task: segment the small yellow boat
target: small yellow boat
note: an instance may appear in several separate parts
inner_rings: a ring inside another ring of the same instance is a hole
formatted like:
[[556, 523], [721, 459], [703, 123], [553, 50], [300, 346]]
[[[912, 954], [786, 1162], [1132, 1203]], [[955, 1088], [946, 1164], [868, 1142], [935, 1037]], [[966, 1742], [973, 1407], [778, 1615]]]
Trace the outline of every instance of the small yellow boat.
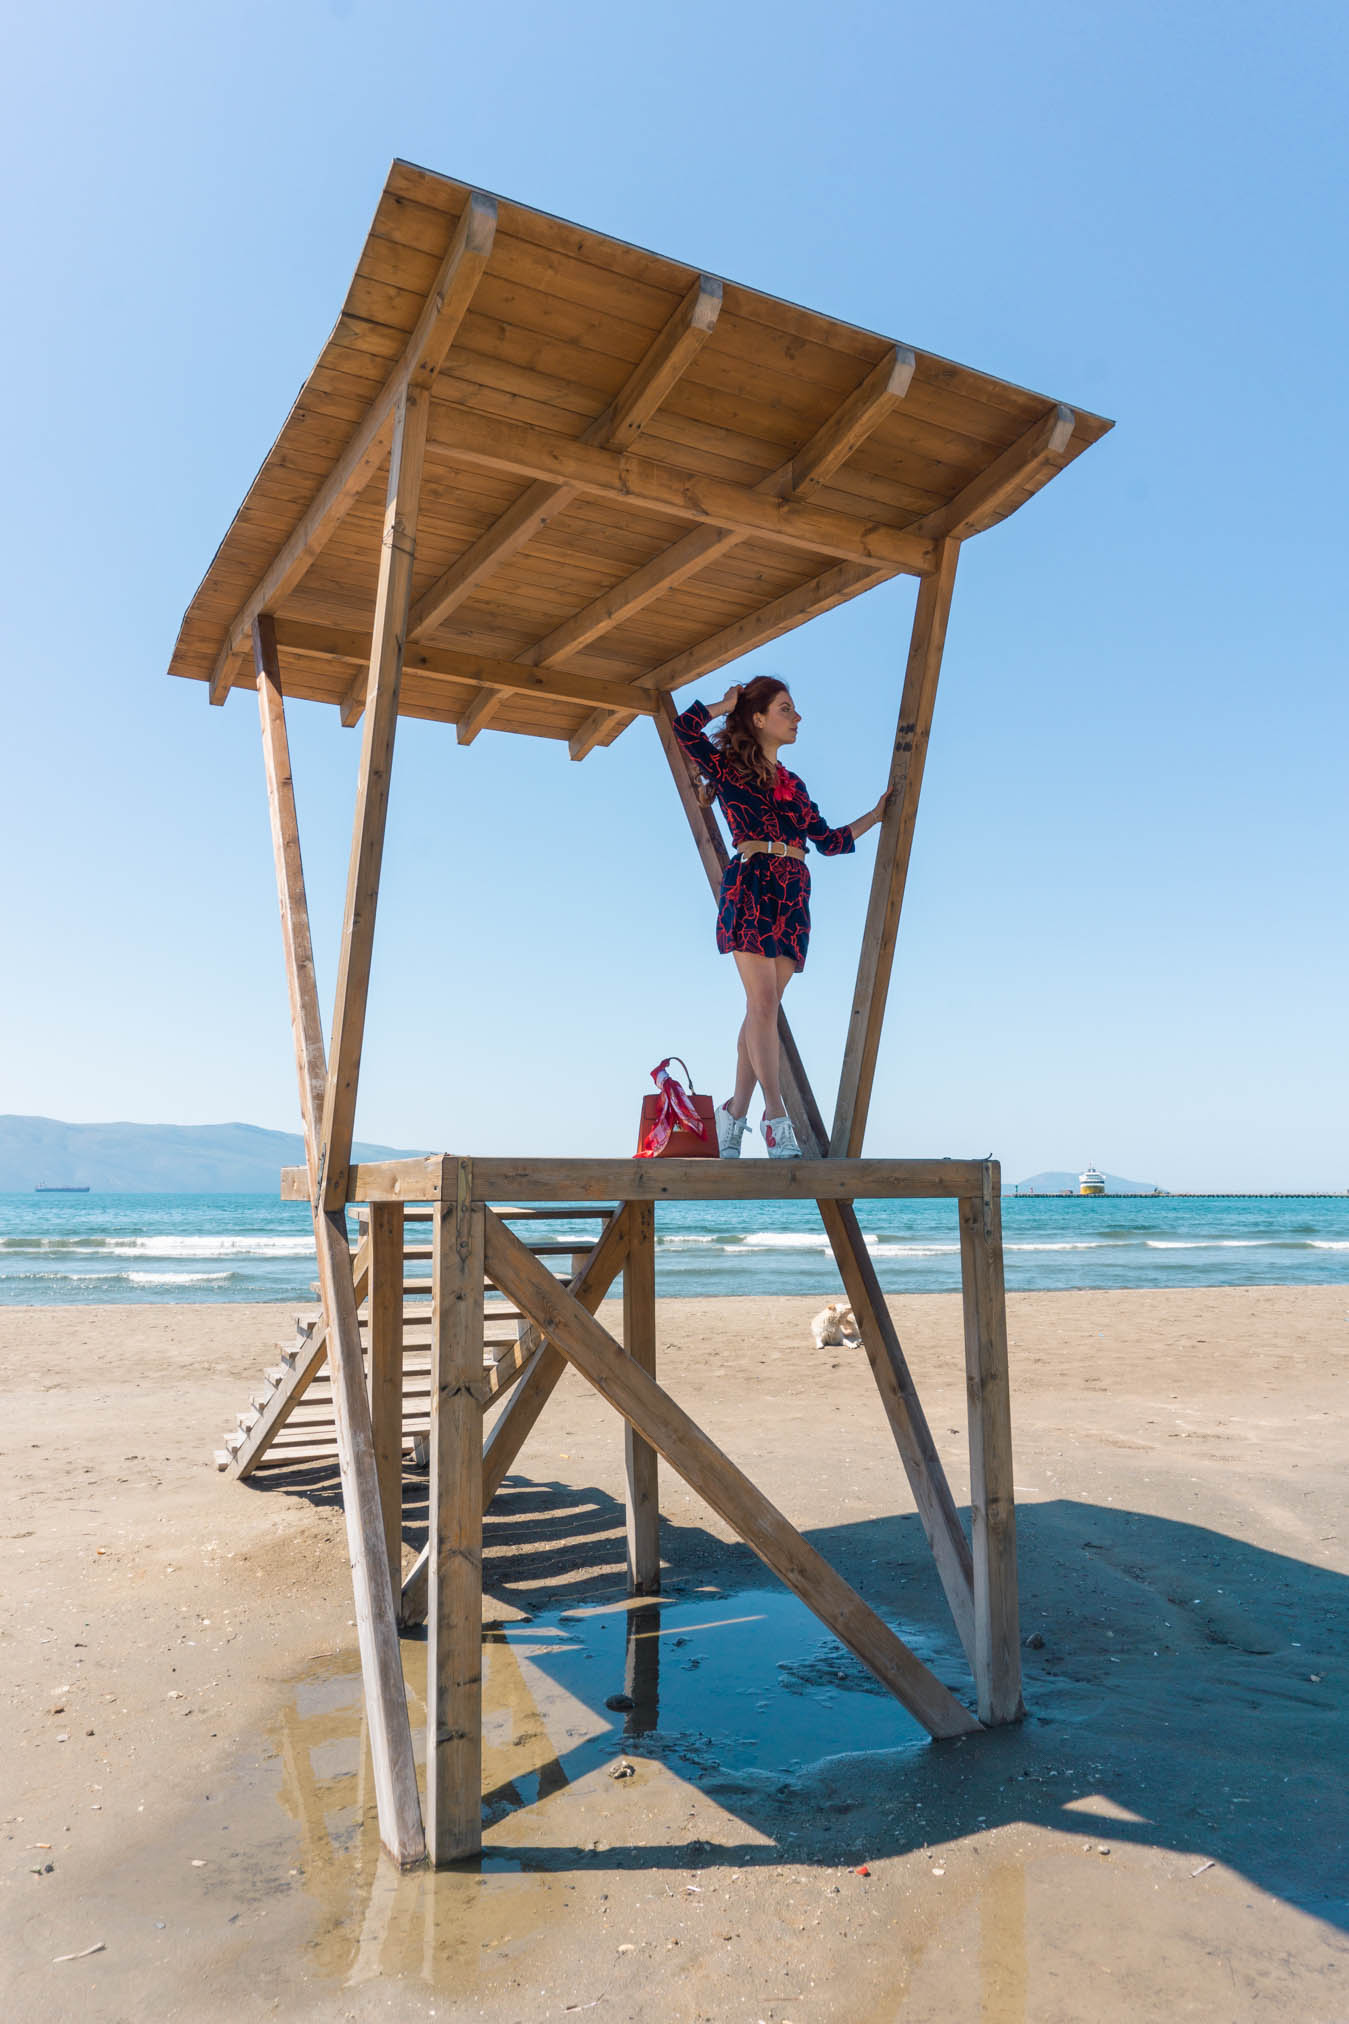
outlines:
[[1079, 1193], [1083, 1196], [1103, 1196], [1106, 1191], [1105, 1176], [1092, 1166], [1090, 1166], [1079, 1175]]

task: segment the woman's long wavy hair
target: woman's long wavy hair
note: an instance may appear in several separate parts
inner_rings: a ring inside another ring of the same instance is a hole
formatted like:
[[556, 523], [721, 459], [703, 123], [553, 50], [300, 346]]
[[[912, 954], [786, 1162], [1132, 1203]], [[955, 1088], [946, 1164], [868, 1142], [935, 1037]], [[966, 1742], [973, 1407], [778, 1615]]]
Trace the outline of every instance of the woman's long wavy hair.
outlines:
[[[754, 678], [743, 687], [735, 704], [713, 740], [731, 769], [765, 791], [771, 791], [777, 769], [763, 751], [753, 725], [753, 717], [766, 711], [778, 693], [787, 691], [787, 684], [778, 677], [763, 675]], [[712, 799], [710, 784], [704, 788], [704, 805]]]

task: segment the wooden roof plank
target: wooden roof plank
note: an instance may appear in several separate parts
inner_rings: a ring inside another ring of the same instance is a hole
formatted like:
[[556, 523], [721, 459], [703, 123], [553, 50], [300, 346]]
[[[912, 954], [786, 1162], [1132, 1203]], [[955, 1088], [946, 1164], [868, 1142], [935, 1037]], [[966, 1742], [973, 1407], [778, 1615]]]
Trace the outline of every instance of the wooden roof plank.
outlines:
[[[762, 481], [757, 491], [783, 499], [807, 497], [819, 488], [906, 395], [915, 368], [914, 354], [907, 347], [896, 346], [875, 366], [793, 457]], [[733, 535], [723, 541], [721, 529], [712, 529], [699, 555], [694, 555], [697, 534], [667, 553], [667, 561], [682, 582], [691, 572], [688, 563], [706, 562], [724, 554], [740, 537]], [[620, 730], [609, 715], [597, 711], [581, 728], [570, 747], [572, 760], [582, 760], [595, 745]], [[643, 587], [643, 604], [659, 593], [657, 579], [649, 576]]]
[[386, 457], [399, 392], [414, 381], [429, 383], [450, 346], [490, 256], [496, 221], [495, 201], [476, 192], [468, 198], [458, 229], [401, 360], [329, 475], [310, 508], [234, 620], [211, 681], [210, 701], [222, 704], [232, 680], [232, 668], [250, 638], [253, 618], [279, 600], [297, 583], [342, 516]]
[[[818, 486], [888, 414], [907, 391], [913, 368], [913, 354], [905, 347], [894, 347], [804, 446], [760, 483], [759, 491], [780, 498], [797, 482], [804, 491]], [[734, 547], [741, 537], [734, 529], [710, 527], [697, 530], [590, 604], [539, 645], [538, 654], [555, 665]]]
[[[444, 650], [440, 672], [408, 666], [405, 710], [465, 725], [476, 706], [501, 729], [608, 743], [626, 718], [608, 698], [686, 681], [895, 572], [931, 568], [935, 533], [962, 539], [998, 523], [1111, 426], [1088, 412], [1056, 431], [1047, 399], [921, 350], [908, 357], [905, 396], [873, 415], [866, 390], [897, 363], [900, 349], [875, 333], [727, 282], [715, 327], [643, 409], [641, 451], [596, 433], [639, 371], [701, 279], [696, 269], [504, 199], [476, 198], [496, 209], [491, 260], [467, 306], [451, 304], [452, 340], [437, 362], [408, 355], [475, 192], [459, 180], [393, 164], [337, 323], [186, 614], [171, 668], [224, 689], [227, 653], [261, 585], [283, 583], [266, 607], [280, 623], [362, 637], [371, 623], [381, 531], [384, 448], [360, 439], [402, 371], [441, 369], [432, 404], [432, 465], [424, 486], [413, 607], [472, 558], [452, 605], [425, 626], [421, 647]], [[292, 646], [287, 657], [310, 695], [339, 700], [358, 656], [321, 659]], [[507, 688], [465, 678], [509, 668], [536, 685]], [[315, 507], [337, 495], [337, 514], [313, 544]]]
[[[696, 270], [662, 255], [499, 196], [500, 229], [503, 233], [564, 258], [592, 264], [639, 287], [658, 285], [673, 291], [686, 285]], [[724, 284], [724, 305], [738, 322], [753, 323], [780, 337], [822, 343], [871, 367], [891, 341], [877, 333], [795, 303], [727, 280]], [[1044, 397], [934, 353], [918, 352], [920, 376], [1029, 421]], [[386, 191], [426, 209], [453, 215], [466, 187], [451, 178], [399, 158], [391, 165]]]
[[787, 595], [768, 603], [757, 612], [667, 662], [645, 679], [643, 686], [671, 690], [775, 638], [879, 582], [892, 572], [851, 564], [839, 564]]
[[[659, 333], [614, 400], [581, 433], [580, 442], [622, 449], [632, 441], [714, 330], [720, 306], [720, 283], [701, 276]], [[413, 638], [434, 629], [483, 576], [523, 545], [576, 495], [570, 486], [536, 481], [497, 522], [418, 600], [408, 620]]]

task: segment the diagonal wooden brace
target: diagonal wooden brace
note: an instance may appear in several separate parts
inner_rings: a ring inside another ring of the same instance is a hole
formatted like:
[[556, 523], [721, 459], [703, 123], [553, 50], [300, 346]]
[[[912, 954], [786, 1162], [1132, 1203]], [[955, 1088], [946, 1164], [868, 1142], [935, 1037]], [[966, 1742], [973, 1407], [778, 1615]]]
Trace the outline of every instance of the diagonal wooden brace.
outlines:
[[948, 1738], [976, 1731], [981, 1725], [658, 1384], [623, 1349], [490, 1210], [485, 1215], [485, 1251], [488, 1274], [626, 1420], [876, 1676], [935, 1738]]
[[[961, 1643], [972, 1666], [975, 1658], [972, 1555], [968, 1541], [851, 1202], [819, 1202], [819, 1209], [844, 1286], [859, 1322], [864, 1346]], [[690, 768], [673, 732], [674, 704], [665, 696], [654, 721], [710, 885], [718, 893], [728, 855], [714, 811], [699, 801]], [[809, 1158], [823, 1155], [828, 1141], [825, 1126], [785, 1014], [779, 1006], [780, 1083], [802, 1150]]]

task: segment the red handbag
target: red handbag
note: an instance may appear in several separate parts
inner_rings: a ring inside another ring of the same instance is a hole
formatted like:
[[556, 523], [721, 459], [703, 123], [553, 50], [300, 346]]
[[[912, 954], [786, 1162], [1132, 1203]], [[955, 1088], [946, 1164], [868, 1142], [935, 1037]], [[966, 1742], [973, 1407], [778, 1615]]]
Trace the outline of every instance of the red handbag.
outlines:
[[671, 1062], [677, 1062], [691, 1083], [688, 1067], [680, 1057], [667, 1057], [650, 1072], [659, 1092], [642, 1099], [637, 1158], [720, 1157], [712, 1098], [686, 1089], [669, 1071]]

